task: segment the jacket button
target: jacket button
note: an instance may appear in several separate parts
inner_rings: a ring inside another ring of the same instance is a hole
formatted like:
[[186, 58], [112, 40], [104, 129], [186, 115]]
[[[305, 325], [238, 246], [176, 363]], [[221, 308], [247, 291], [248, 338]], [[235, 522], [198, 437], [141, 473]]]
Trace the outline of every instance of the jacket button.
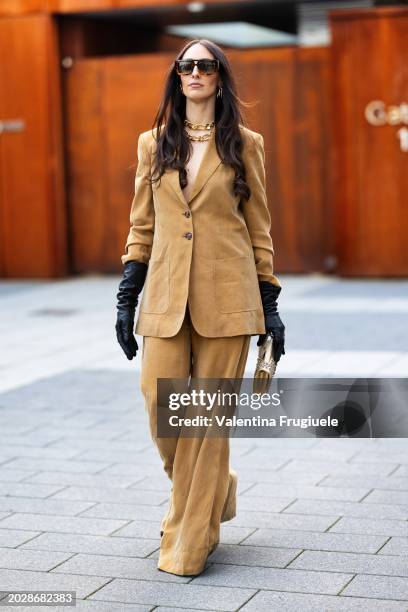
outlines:
[[189, 240], [192, 238], [192, 233], [190, 232], [188, 232], [184, 234], [184, 237]]
[[185, 211], [183, 214], [188, 218], [191, 216], [191, 212], [189, 211]]

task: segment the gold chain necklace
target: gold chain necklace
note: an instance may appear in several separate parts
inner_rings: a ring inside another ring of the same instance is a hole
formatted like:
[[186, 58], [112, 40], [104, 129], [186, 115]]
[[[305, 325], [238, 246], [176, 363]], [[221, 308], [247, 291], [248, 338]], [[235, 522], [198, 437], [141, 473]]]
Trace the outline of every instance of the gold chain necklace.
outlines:
[[203, 124], [197, 123], [195, 124], [191, 122], [186, 118], [184, 121], [184, 125], [194, 130], [203, 130], [201, 129], [209, 130], [215, 126], [215, 121], [209, 122], [211, 123]]
[[184, 129], [185, 133], [189, 140], [194, 141], [205, 141], [209, 140], [212, 136], [214, 132], [215, 128], [212, 128], [214, 129], [210, 132], [206, 134], [197, 136], [192, 136], [194, 135], [190, 134], [185, 130]]

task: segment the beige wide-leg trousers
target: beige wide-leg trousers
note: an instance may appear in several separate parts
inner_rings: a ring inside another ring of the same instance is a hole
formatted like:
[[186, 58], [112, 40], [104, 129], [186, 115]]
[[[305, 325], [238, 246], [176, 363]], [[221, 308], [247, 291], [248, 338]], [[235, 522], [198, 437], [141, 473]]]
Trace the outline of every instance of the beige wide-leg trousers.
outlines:
[[143, 336], [141, 387], [148, 413], [151, 436], [162, 458], [164, 469], [172, 482], [171, 495], [167, 512], [162, 521], [161, 528], [163, 532], [157, 568], [177, 575], [197, 575], [203, 571], [208, 556], [218, 546], [223, 509], [227, 499], [230, 480], [229, 473], [230, 437], [157, 437], [157, 378], [243, 378], [250, 344], [251, 335], [242, 335], [230, 337], [208, 338], [199, 335], [193, 327], [187, 304], [185, 319], [177, 335], [169, 338]]

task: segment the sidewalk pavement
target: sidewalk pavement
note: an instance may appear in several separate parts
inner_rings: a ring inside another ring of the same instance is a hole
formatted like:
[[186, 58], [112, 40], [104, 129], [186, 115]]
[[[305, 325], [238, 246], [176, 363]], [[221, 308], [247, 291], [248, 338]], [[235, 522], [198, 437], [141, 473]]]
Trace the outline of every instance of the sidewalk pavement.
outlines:
[[[0, 451], [0, 590], [75, 590], [79, 600], [75, 609], [100, 612], [193, 610], [261, 612], [266, 611], [408, 611], [408, 444], [406, 439], [231, 439], [231, 464], [238, 472], [238, 512], [236, 518], [221, 526], [221, 542], [200, 577], [180, 577], [157, 570], [160, 522], [168, 503], [170, 486], [148, 432], [147, 417], [139, 388], [140, 354], [130, 363], [123, 355], [115, 337], [115, 297], [119, 276], [87, 276], [52, 282], [0, 281], [0, 322], [2, 354], [0, 360], [0, 425], [3, 436]], [[382, 376], [405, 377], [408, 370], [408, 282], [344, 280], [319, 275], [283, 276], [280, 312], [287, 329], [286, 352], [278, 366], [280, 376]], [[257, 349], [254, 335], [245, 376], [252, 376]], [[32, 607], [0, 606], [3, 610], [32, 610]]]

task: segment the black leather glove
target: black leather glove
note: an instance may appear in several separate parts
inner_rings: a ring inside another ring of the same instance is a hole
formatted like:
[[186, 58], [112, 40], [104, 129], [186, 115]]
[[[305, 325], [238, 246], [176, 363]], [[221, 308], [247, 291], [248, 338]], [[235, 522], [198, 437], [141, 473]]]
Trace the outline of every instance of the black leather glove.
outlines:
[[118, 303], [117, 301], [117, 320], [115, 328], [118, 342], [129, 360], [134, 358], [139, 347], [133, 333], [135, 312], [138, 302], [138, 298], [144, 284], [148, 268], [148, 264], [139, 261], [129, 260], [124, 265], [123, 277], [119, 285], [119, 291], [117, 294]]
[[[281, 288], [267, 281], [260, 281], [259, 285], [264, 312], [266, 333], [270, 331], [273, 335], [273, 346], [274, 358], [277, 363], [280, 359], [282, 354], [285, 354], [284, 344], [285, 340], [285, 327], [279, 316], [277, 308], [277, 298], [281, 290]], [[258, 339], [257, 346], [261, 346], [266, 338], [266, 334], [261, 334]]]

